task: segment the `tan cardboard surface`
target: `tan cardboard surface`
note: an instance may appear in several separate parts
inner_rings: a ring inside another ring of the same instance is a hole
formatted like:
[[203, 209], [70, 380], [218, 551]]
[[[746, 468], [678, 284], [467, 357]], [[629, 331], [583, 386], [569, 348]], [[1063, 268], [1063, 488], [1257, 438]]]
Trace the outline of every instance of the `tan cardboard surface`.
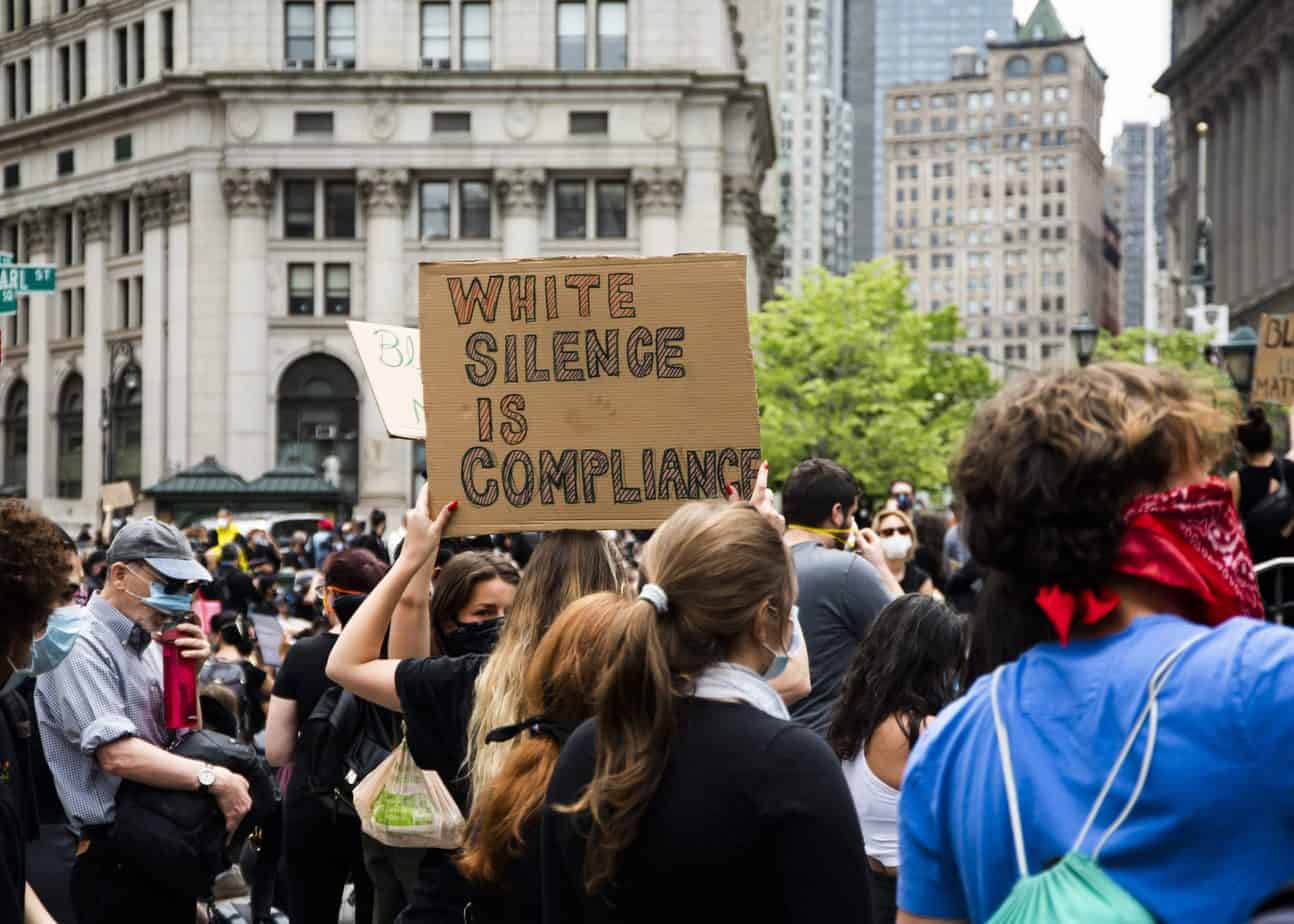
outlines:
[[1251, 395], [1252, 401], [1271, 401], [1289, 405], [1294, 402], [1294, 317], [1262, 315], [1259, 325], [1259, 346], [1255, 361], [1253, 385]]
[[132, 485], [128, 480], [102, 484], [100, 494], [102, 509], [121, 510], [133, 507], [135, 500]]
[[740, 254], [689, 254], [666, 258], [596, 257], [460, 263], [423, 263], [420, 268], [420, 327], [429, 483], [434, 502], [461, 501], [448, 535], [568, 528], [651, 528], [687, 500], [722, 496], [723, 483], [736, 482], [748, 493], [761, 459], [757, 399], [746, 312], [746, 257]]
[[423, 412], [423, 392], [421, 379], [419, 330], [414, 328], [354, 321], [348, 321], [348, 326], [363, 365], [386, 429], [392, 437], [422, 441], [426, 433]]

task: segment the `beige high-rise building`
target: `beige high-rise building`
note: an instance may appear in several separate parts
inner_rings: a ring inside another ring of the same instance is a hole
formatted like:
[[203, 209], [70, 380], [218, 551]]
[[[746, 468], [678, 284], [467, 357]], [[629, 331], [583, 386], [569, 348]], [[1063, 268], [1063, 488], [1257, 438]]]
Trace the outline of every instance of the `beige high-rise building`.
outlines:
[[906, 265], [912, 278], [909, 296], [921, 310], [958, 305], [967, 334], [959, 349], [985, 357], [999, 374], [1065, 365], [1071, 361], [1068, 330], [1084, 313], [1096, 320], [1104, 291], [1103, 159], [1098, 139], [1106, 76], [1091, 55], [1083, 39], [1067, 36], [1048, 0], [1043, 0], [1012, 41], [990, 43], [987, 62], [970, 47], [953, 51], [950, 81], [899, 86], [886, 93], [886, 251]]

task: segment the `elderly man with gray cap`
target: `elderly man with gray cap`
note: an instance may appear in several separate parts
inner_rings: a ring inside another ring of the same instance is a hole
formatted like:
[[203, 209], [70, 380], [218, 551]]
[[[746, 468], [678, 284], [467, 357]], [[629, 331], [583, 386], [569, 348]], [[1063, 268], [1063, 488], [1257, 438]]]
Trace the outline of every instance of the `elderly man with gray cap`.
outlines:
[[[207, 792], [216, 800], [232, 832], [251, 806], [247, 781], [233, 772], [175, 755], [167, 750], [177, 736], [164, 719], [162, 654], [157, 639], [164, 623], [189, 613], [194, 589], [211, 576], [195, 559], [187, 540], [173, 527], [151, 518], [127, 524], [109, 547], [104, 585], [84, 606], [82, 631], [70, 653], [56, 669], [39, 677], [35, 699], [44, 748], [64, 810], [80, 839], [72, 879], [72, 896], [81, 924], [127, 920], [193, 924], [195, 901], [158, 887], [115, 851], [111, 837], [118, 786], [127, 779], [156, 788]], [[199, 626], [187, 623], [180, 625], [176, 647], [199, 667], [211, 652]]]

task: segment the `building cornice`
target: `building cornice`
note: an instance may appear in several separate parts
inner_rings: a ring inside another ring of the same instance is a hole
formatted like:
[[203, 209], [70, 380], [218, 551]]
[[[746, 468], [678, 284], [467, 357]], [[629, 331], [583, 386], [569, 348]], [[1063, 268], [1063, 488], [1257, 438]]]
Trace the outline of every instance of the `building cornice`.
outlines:
[[[1180, 50], [1176, 58], [1156, 81], [1153, 87], [1156, 91], [1171, 96], [1177, 95], [1183, 84], [1198, 70], [1217, 57], [1223, 46], [1253, 12], [1270, 5], [1270, 0], [1234, 0], [1190, 45]], [[1282, 11], [1288, 14], [1292, 7], [1284, 0], [1278, 0], [1277, 5], [1283, 7]]]

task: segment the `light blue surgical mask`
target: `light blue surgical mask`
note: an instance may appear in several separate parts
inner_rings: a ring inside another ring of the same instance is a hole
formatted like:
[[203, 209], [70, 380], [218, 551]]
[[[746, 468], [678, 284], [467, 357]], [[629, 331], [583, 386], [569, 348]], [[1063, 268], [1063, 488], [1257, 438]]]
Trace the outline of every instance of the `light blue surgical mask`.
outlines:
[[[166, 615], [183, 615], [189, 613], [192, 607], [193, 594], [184, 592], [166, 593], [163, 583], [156, 581], [150, 581], [150, 592], [148, 596], [140, 596], [127, 590], [126, 593], [150, 607]], [[145, 579], [143, 575], [131, 570], [135, 576]]]
[[784, 653], [778, 653], [765, 644], [765, 649], [774, 655], [773, 660], [763, 675], [765, 679], [770, 681], [775, 679], [784, 673], [792, 657], [798, 653], [803, 644], [798, 618], [798, 606], [792, 606], [791, 615], [792, 637]]
[[27, 666], [21, 668], [14, 664], [11, 658], [5, 656], [13, 672], [0, 688], [0, 696], [6, 695], [16, 689], [29, 678], [35, 676], [34, 659], [30, 660]]
[[81, 630], [82, 622], [82, 609], [74, 604], [57, 608], [49, 618], [48, 625], [44, 635], [34, 641], [32, 652], [32, 666], [35, 674], [40, 675], [53, 670], [66, 658], [75, 644]]

